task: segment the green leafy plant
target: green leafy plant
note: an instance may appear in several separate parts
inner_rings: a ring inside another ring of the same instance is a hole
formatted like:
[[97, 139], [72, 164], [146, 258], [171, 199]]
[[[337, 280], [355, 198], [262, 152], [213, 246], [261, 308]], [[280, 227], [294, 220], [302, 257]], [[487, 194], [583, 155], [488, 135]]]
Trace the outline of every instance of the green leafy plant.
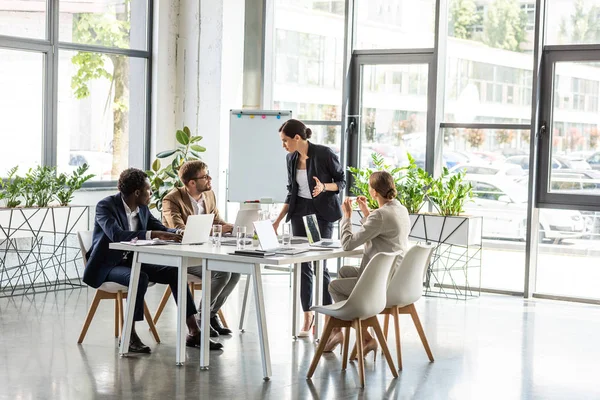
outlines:
[[456, 216], [464, 211], [463, 207], [466, 202], [471, 200], [473, 195], [471, 183], [464, 183], [464, 171], [453, 175], [449, 177], [449, 172], [445, 166], [443, 172], [439, 178], [432, 181], [428, 196], [441, 216]]
[[377, 153], [372, 153], [371, 156], [374, 168], [365, 168], [347, 167], [353, 178], [353, 185], [350, 191], [357, 196], [364, 196], [367, 200], [367, 204], [370, 209], [374, 209], [378, 208], [378, 203], [370, 194], [368, 189], [369, 187], [369, 178], [373, 172], [380, 171], [386, 171], [390, 173], [396, 182], [396, 186], [398, 189], [398, 182], [401, 176], [401, 171], [407, 168], [404, 167], [400, 168], [397, 167], [393, 168], [385, 163], [383, 156]]
[[[178, 143], [177, 148], [160, 152], [155, 156], [157, 157], [152, 164], [151, 170], [146, 171], [149, 177], [153, 194], [150, 208], [155, 208], [162, 211], [162, 201], [166, 194], [175, 187], [182, 187], [183, 185], [178, 175], [179, 168], [187, 161], [201, 159], [201, 153], [205, 152], [206, 148], [198, 144], [202, 139], [202, 136], [192, 136], [190, 129], [185, 125], [182, 130], [177, 130], [175, 135]], [[161, 160], [169, 157], [173, 157], [170, 163], [163, 168]]]
[[398, 193], [397, 198], [400, 203], [406, 207], [409, 213], [414, 214], [419, 212], [425, 202], [428, 193], [433, 182], [433, 179], [430, 174], [421, 168], [418, 167], [413, 157], [408, 153], [409, 165], [406, 169], [406, 172], [396, 184], [396, 188]]
[[23, 179], [15, 174], [17, 173], [18, 167], [17, 165], [8, 171], [7, 178], [4, 180], [0, 178], [0, 199], [4, 199], [6, 207], [10, 208], [14, 208], [21, 204], [21, 200], [18, 200], [22, 193], [23, 183]]
[[370, 195], [368, 190], [369, 184], [369, 178], [372, 173], [376, 171], [387, 171], [392, 175], [398, 193], [397, 197], [398, 201], [408, 209], [409, 213], [417, 213], [422, 207], [425, 201], [428, 191], [432, 184], [433, 180], [431, 176], [424, 170], [418, 167], [413, 157], [408, 153], [409, 165], [405, 167], [397, 167], [393, 168], [385, 164], [383, 157], [376, 152], [371, 155], [373, 162], [374, 168], [362, 168], [348, 167], [353, 177], [354, 184], [350, 191], [357, 196], [366, 196], [369, 209], [374, 209], [378, 208], [378, 203]]
[[56, 176], [56, 168], [45, 166], [38, 166], [34, 169], [30, 169], [25, 177], [25, 189], [24, 193], [26, 202], [25, 207], [31, 207], [35, 205], [39, 207], [47, 207], [57, 193], [58, 186]]
[[56, 178], [56, 198], [61, 206], [67, 206], [72, 200], [75, 191], [80, 189], [84, 183], [94, 177], [94, 174], [89, 174], [85, 175], [89, 168], [88, 164], [83, 164], [70, 176], [66, 174], [62, 173]]

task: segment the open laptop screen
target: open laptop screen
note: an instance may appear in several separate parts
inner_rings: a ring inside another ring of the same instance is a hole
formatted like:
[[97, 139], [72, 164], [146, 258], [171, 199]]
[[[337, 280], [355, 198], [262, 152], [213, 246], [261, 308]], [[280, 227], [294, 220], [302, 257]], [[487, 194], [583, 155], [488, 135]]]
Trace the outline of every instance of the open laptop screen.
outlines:
[[303, 220], [308, 240], [310, 244], [316, 243], [321, 241], [321, 237], [319, 228], [317, 218], [315, 214], [303, 216]]

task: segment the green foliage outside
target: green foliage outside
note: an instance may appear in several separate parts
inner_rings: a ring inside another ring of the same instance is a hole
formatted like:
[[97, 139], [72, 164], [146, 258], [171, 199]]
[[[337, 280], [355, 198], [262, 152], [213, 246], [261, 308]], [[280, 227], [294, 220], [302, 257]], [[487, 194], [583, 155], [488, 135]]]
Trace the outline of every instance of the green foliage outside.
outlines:
[[18, 166], [9, 170], [5, 180], [0, 179], [0, 199], [5, 200], [6, 207], [10, 208], [14, 208], [22, 204], [25, 207], [48, 207], [53, 200], [58, 201], [59, 205], [66, 206], [72, 201], [74, 192], [80, 188], [88, 180], [95, 176], [92, 174], [85, 175], [89, 167], [85, 164], [77, 169], [72, 175], [62, 173], [57, 176], [55, 167], [41, 166], [29, 169], [25, 176], [23, 177], [17, 175]]
[[484, 22], [484, 43], [492, 47], [518, 52], [522, 51], [520, 47], [522, 43], [526, 41], [526, 34], [527, 14], [521, 9], [520, 4], [517, 0], [495, 0], [489, 7]]
[[[77, 70], [71, 79], [71, 87], [76, 98], [83, 99], [90, 95], [89, 83], [94, 80], [101, 79], [108, 79], [111, 84], [106, 104], [106, 109], [111, 109], [113, 114], [113, 158], [111, 172], [112, 176], [118, 176], [122, 170], [128, 166], [127, 148], [129, 127], [129, 61], [127, 57], [114, 54], [84, 52], [80, 51], [72, 57], [71, 61]], [[124, 0], [123, 3], [107, 6], [112, 12], [103, 14], [95, 13], [84, 13], [74, 15], [73, 26], [73, 38], [76, 43], [116, 48], [128, 48], [130, 32], [130, 0]]]
[[[178, 173], [180, 168], [186, 161], [201, 160], [201, 153], [205, 152], [206, 148], [197, 143], [204, 138], [201, 136], [192, 136], [190, 129], [185, 125], [182, 130], [177, 130], [175, 136], [178, 144], [175, 149], [163, 151], [157, 154], [155, 159], [151, 166], [151, 170], [146, 171], [149, 177], [152, 191], [153, 190], [152, 201], [149, 207], [158, 209], [160, 212], [162, 209], [162, 201], [168, 192], [177, 187], [183, 187], [183, 184], [179, 178]], [[160, 159], [165, 159], [173, 156], [171, 161], [164, 168]]]
[[561, 21], [559, 33], [562, 40], [569, 44], [591, 44], [600, 42], [600, 6], [592, 5], [587, 9], [585, 0], [576, 0], [574, 6], [574, 11], [572, 15], [568, 17], [563, 17]]
[[472, 39], [475, 26], [481, 23], [482, 16], [477, 12], [477, 8], [475, 2], [472, 0], [455, 0], [450, 3], [449, 18], [450, 16], [449, 31], [450, 36], [461, 39]]

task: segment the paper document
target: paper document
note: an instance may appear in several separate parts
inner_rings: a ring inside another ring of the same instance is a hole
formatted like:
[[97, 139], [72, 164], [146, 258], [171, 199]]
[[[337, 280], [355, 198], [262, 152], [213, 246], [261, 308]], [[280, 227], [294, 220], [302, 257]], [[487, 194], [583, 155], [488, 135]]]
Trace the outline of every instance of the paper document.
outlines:
[[126, 244], [136, 246], [142, 246], [159, 245], [178, 244], [178, 242], [169, 240], [153, 239], [151, 240], [141, 240], [123, 241], [119, 243]]

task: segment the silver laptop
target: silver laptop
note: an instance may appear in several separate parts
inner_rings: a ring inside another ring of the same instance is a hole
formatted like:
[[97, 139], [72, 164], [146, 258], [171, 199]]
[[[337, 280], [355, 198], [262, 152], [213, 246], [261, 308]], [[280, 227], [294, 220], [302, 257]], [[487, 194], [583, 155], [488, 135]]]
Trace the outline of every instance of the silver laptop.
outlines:
[[310, 246], [326, 248], [341, 248], [341, 242], [328, 239], [322, 239], [321, 236], [318, 223], [317, 218], [315, 214], [303, 216], [303, 220], [308, 240]]
[[224, 234], [220, 244], [231, 245], [235, 245], [236, 243], [235, 233], [238, 226], [245, 226], [248, 238], [253, 236], [254, 227], [253, 222], [260, 220], [260, 210], [256, 209], [246, 209], [244, 210], [239, 210], [236, 216], [236, 218], [232, 232], [225, 235]]
[[262, 221], [256, 221], [253, 223], [255, 232], [256, 231], [260, 245], [263, 251], [272, 252], [279, 254], [293, 255], [308, 252], [310, 248], [281, 247], [277, 235], [270, 220], [264, 220]]
[[202, 214], [200, 215], [192, 215], [187, 218], [186, 226], [181, 244], [203, 244], [209, 241], [211, 231], [214, 218], [214, 214]]

